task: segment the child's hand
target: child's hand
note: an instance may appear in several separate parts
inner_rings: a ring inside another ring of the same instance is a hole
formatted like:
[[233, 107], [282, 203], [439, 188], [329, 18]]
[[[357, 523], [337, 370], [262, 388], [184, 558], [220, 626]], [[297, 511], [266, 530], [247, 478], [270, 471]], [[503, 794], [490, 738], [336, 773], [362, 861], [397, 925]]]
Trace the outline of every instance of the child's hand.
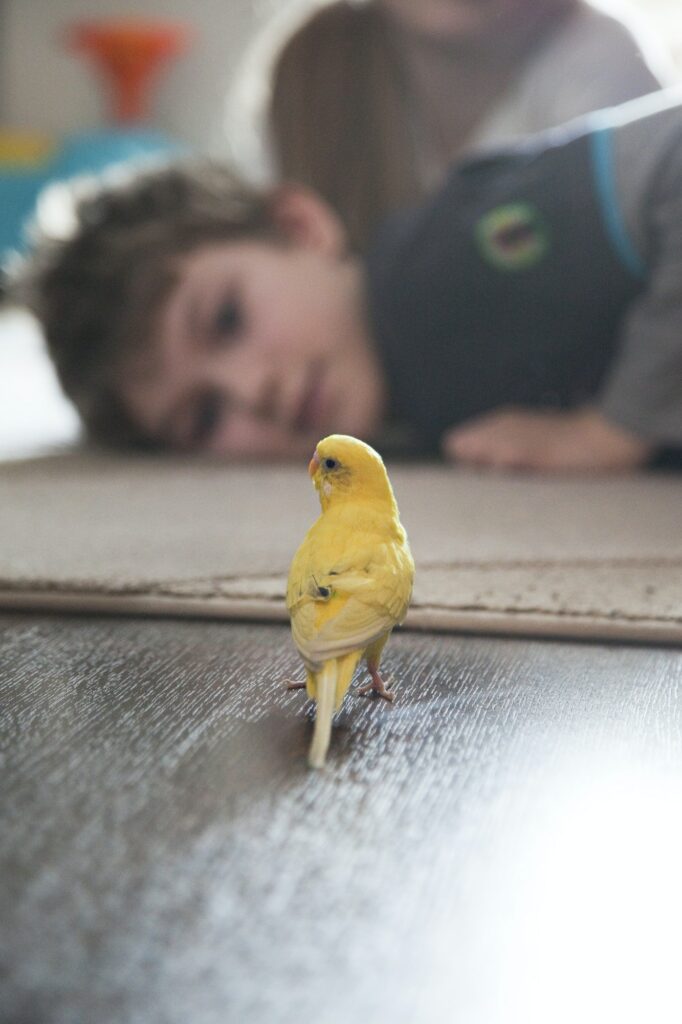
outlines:
[[442, 439], [442, 448], [446, 457], [463, 463], [500, 468], [539, 471], [594, 471], [630, 469], [642, 464], [653, 453], [653, 447], [622, 428], [606, 420], [596, 409], [588, 407], [579, 410], [565, 411], [544, 411], [515, 408], [501, 409], [474, 419], [445, 433]]

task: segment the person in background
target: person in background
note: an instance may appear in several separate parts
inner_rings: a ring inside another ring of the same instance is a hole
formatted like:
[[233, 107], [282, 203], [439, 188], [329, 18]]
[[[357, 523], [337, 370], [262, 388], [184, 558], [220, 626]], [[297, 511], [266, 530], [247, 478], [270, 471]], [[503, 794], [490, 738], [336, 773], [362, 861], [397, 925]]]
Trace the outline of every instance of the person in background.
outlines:
[[233, 154], [242, 173], [254, 172], [260, 180], [293, 180], [314, 188], [340, 214], [354, 248], [365, 249], [376, 225], [390, 212], [424, 198], [441, 184], [453, 161], [462, 155], [507, 144], [587, 112], [630, 100], [674, 82], [675, 72], [662, 44], [644, 29], [581, 0], [339, 0], [321, 5], [283, 42], [270, 69], [269, 89], [260, 100], [266, 109], [250, 116], [256, 123], [256, 150], [240, 155], [240, 124], [250, 97], [237, 89], [233, 105]]
[[281, 457], [309, 451], [328, 433], [349, 433], [384, 447], [385, 428], [400, 427], [409, 451], [475, 465], [545, 472], [626, 470], [682, 452], [682, 92], [671, 90], [581, 118], [495, 154], [455, 165], [442, 187], [422, 205], [389, 218], [368, 256], [351, 252], [342, 221], [318, 194], [294, 183], [261, 190], [247, 187], [221, 165], [169, 166], [96, 190], [76, 204], [68, 231], [36, 234], [34, 252], [13, 276], [13, 295], [35, 312], [42, 325], [63, 386], [94, 437], [237, 457]]

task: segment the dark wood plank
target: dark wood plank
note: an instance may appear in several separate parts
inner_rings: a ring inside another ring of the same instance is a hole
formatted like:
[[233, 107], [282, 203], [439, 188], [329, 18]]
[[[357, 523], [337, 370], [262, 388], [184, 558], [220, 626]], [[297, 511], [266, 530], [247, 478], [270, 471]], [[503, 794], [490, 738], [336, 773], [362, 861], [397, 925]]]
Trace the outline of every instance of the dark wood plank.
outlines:
[[285, 692], [280, 680], [299, 671], [286, 628], [156, 620], [37, 617], [17, 614], [1, 616], [0, 669], [2, 792], [2, 1021], [59, 1024], [126, 1022], [286, 1024], [310, 1020], [324, 1024], [461, 1022], [679, 1020], [678, 992], [682, 781], [681, 653], [669, 650], [406, 634], [394, 636], [385, 660], [396, 680], [397, 704], [347, 698], [334, 735], [328, 769], [318, 776], [305, 769], [311, 710], [303, 694]]

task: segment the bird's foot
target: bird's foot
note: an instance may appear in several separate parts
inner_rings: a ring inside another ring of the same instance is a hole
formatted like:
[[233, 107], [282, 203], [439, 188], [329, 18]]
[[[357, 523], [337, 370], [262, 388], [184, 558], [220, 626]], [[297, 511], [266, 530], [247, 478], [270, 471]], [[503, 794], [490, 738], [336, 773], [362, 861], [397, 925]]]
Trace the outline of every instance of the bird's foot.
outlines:
[[384, 681], [381, 676], [378, 670], [369, 669], [372, 682], [364, 686], [358, 688], [357, 695], [366, 696], [375, 693], [380, 697], [390, 702], [395, 701], [395, 694], [388, 688], [387, 683], [391, 683], [390, 679]]
[[284, 681], [284, 685], [287, 690], [297, 690], [306, 688], [306, 682], [302, 681], [290, 680], [288, 679]]

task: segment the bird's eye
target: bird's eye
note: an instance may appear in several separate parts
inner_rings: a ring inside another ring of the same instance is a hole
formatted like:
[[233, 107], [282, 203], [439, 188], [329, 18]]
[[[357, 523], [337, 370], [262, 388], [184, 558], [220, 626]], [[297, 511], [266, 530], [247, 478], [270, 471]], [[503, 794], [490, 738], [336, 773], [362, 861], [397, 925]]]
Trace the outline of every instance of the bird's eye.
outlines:
[[334, 469], [339, 465], [338, 461], [332, 458], [326, 458], [324, 461], [324, 465], [325, 469], [330, 470]]

